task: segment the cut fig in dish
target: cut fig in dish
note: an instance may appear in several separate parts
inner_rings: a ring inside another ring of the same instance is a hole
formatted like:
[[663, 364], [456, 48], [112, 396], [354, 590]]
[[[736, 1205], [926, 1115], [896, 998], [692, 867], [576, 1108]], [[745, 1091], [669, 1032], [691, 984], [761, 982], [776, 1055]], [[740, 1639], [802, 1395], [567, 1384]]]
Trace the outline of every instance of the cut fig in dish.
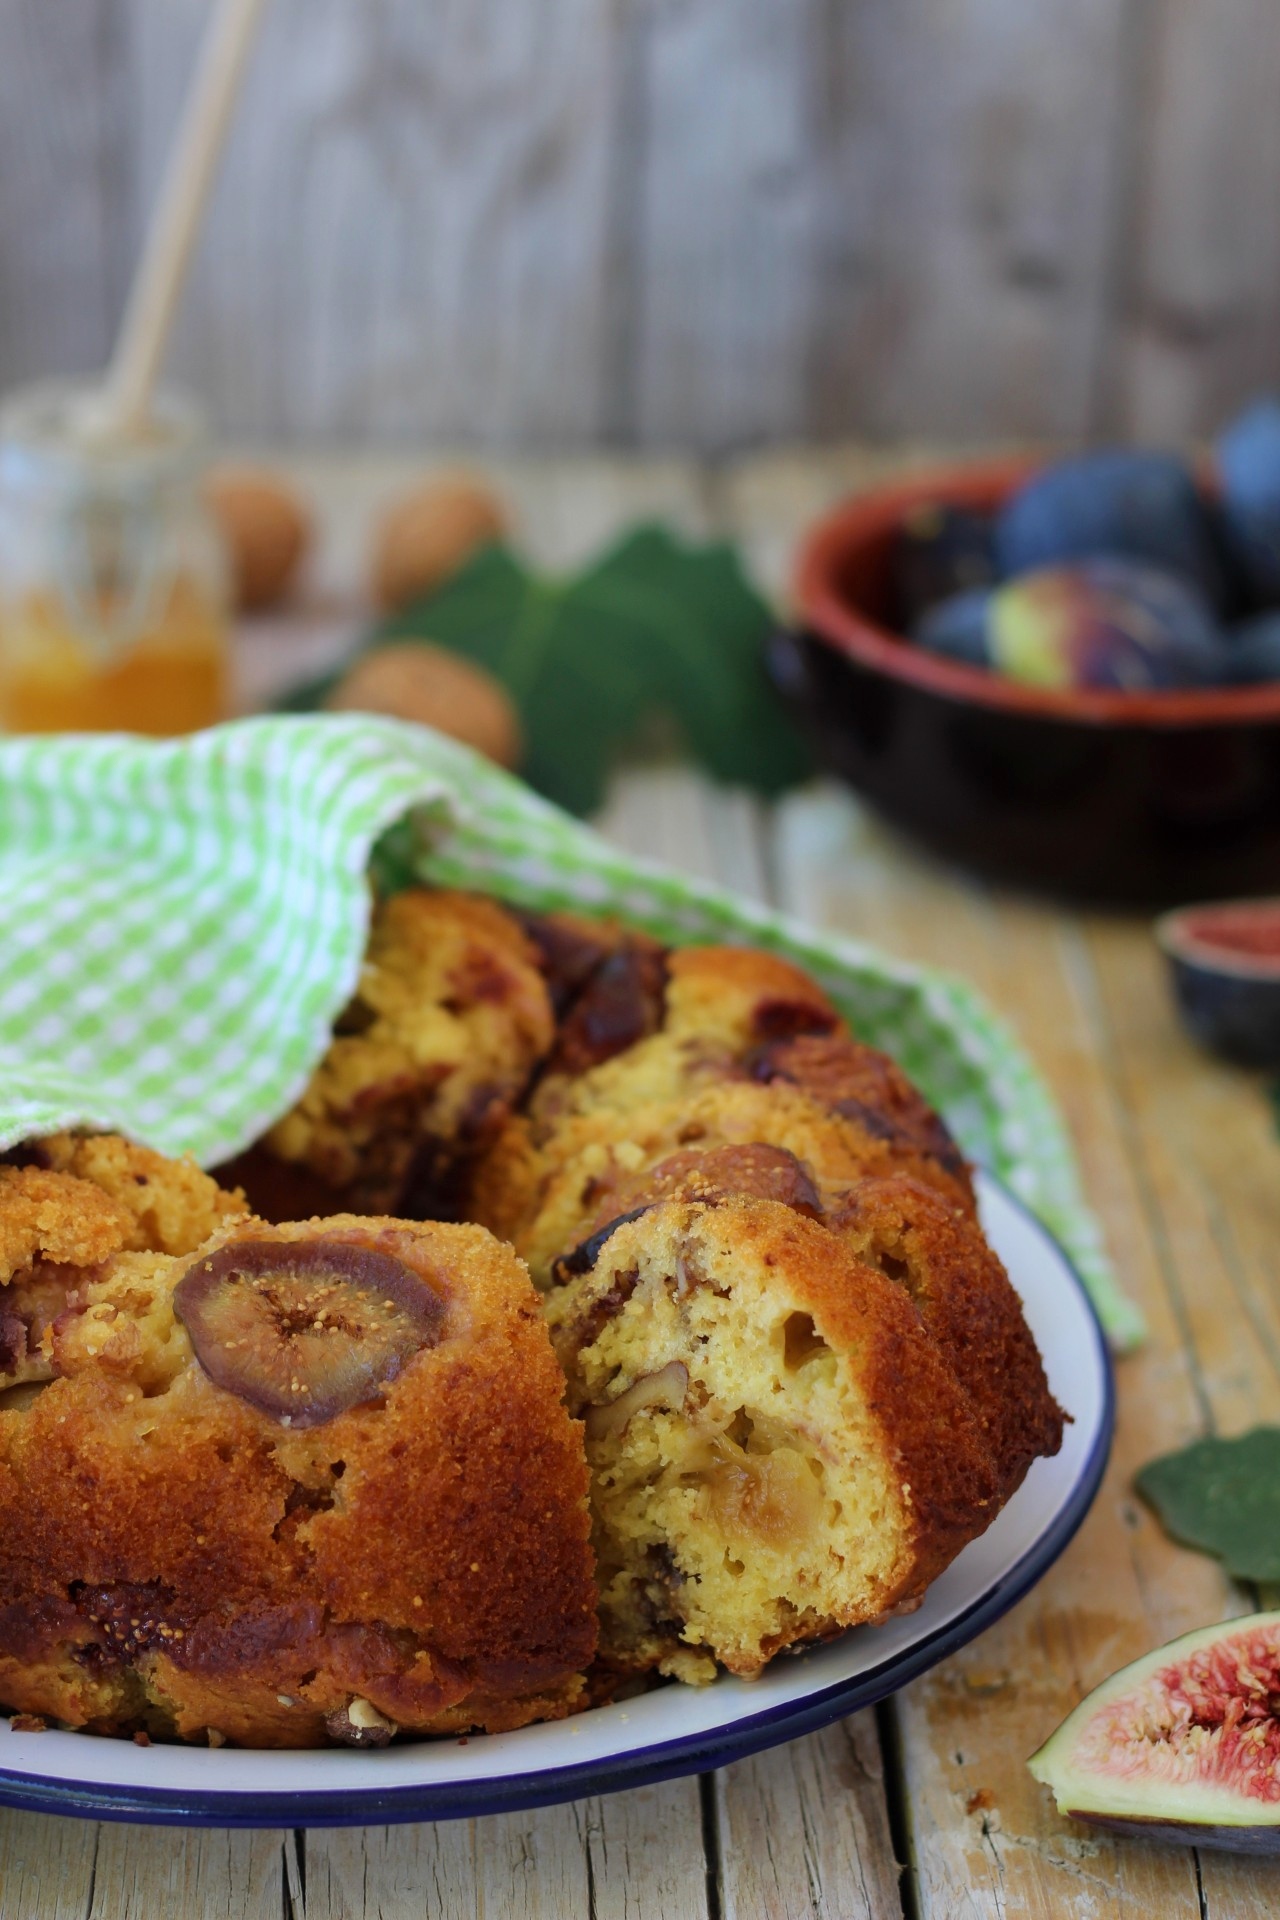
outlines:
[[1220, 902], [1186, 908], [1163, 916], [1155, 925], [1156, 938], [1167, 959], [1179, 1009], [1187, 1028], [1200, 1043], [1237, 1064], [1275, 1069], [1280, 1063], [1280, 898]]
[[385, 1252], [337, 1239], [318, 1238], [310, 1241], [240, 1240], [196, 1260], [174, 1290], [174, 1310], [187, 1329], [200, 1364], [214, 1383], [294, 1428], [319, 1425], [348, 1408], [372, 1401], [414, 1353], [438, 1339], [445, 1312], [443, 1301], [414, 1270]]
[[1149, 1840], [1260, 1854], [1280, 1854], [1280, 1612], [1242, 1617], [1190, 1633], [1148, 1654], [1107, 1679], [1086, 1698], [1028, 1763], [1034, 1776], [1054, 1791], [1060, 1813]]

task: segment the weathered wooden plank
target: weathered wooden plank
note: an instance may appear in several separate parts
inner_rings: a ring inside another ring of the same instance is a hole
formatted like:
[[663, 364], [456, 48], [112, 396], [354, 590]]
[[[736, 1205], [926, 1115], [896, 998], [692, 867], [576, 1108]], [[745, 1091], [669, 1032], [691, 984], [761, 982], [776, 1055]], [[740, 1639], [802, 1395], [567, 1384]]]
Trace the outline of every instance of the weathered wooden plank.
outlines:
[[696, 444], [712, 449], [795, 433], [806, 416], [806, 357], [814, 287], [817, 204], [822, 185], [811, 118], [820, 0], [796, 0], [784, 8], [763, 0], [703, 0], [692, 6], [646, 8], [646, 31], [636, 44], [645, 104], [643, 167], [638, 186], [634, 434], [641, 444]]
[[1158, 442], [1211, 433], [1249, 393], [1280, 380], [1280, 336], [1275, 319], [1280, 284], [1280, 233], [1273, 213], [1280, 184], [1280, 120], [1273, 109], [1280, 83], [1280, 21], [1271, 0], [1156, 0], [1146, 8], [1141, 81], [1129, 109], [1134, 154], [1126, 239], [1118, 255], [1116, 326], [1104, 372], [1102, 429]]
[[1196, 1373], [1205, 1421], [1228, 1432], [1280, 1416], [1280, 1302], [1275, 1295], [1274, 1196], [1280, 1169], [1280, 1147], [1268, 1105], [1257, 1078], [1210, 1061], [1179, 1031], [1163, 963], [1144, 925], [1131, 931], [1101, 921], [1088, 929], [1089, 946], [1096, 961], [1115, 1069], [1134, 1128], [1134, 1152]]
[[594, 1920], [707, 1920], [706, 1881], [697, 1782], [686, 1781], [524, 1814], [438, 1824], [309, 1833], [306, 1854], [306, 1920], [382, 1920], [425, 1911], [435, 1920], [563, 1920], [563, 1916], [591, 1914]]
[[[709, 451], [783, 437], [924, 432], [946, 439], [1113, 430], [1179, 437], [1210, 423], [1246, 389], [1277, 377], [1280, 246], [1269, 211], [1280, 170], [1280, 136], [1272, 109], [1280, 50], [1271, 0], [1158, 0], [1138, 10], [1122, 0], [917, 0], [844, 6], [837, 0], [691, 0], [681, 7], [554, 0], [524, 11], [503, 0], [426, 11], [406, 1], [279, 0], [266, 18], [179, 329], [175, 363], [232, 431], [327, 440], [695, 444]], [[101, 363], [194, 53], [204, 0], [93, 0], [72, 9], [16, 0], [0, 12], [0, 382]]]
[[[503, 0], [427, 9], [399, 2], [351, 8], [340, 0], [282, 0], [269, 11], [236, 119], [175, 343], [174, 369], [210, 399], [219, 422], [232, 432], [331, 439], [550, 440], [562, 446], [594, 437], [604, 404], [608, 236], [612, 183], [612, 12], [587, 0], [546, 0], [538, 8], [514, 9]], [[171, 130], [205, 6], [202, 0], [126, 0], [135, 65], [132, 225], [135, 232]]]
[[[1119, 0], [1061, 0], [1021, 9], [1001, 0], [929, 0], [848, 8], [813, 0], [781, 9], [764, 0], [704, 0], [699, 6], [654, 10], [646, 41], [648, 120], [641, 251], [637, 426], [642, 443], [688, 441], [711, 448], [800, 432], [813, 439], [854, 431], [964, 438], [1004, 431], [1058, 435], [1079, 431], [1091, 394], [1112, 230], [1125, 9]], [[713, 75], [715, 112], [706, 110]]]
[[735, 1764], [716, 1776], [723, 1920], [881, 1920], [900, 1913], [899, 1874], [889, 1830], [879, 1736], [874, 1713], [867, 1711], [818, 1733]]
[[573, 1808], [517, 1816], [383, 1828], [345, 1829], [308, 1833], [306, 1856], [306, 1920], [382, 1920], [383, 1916], [423, 1913], [449, 1920], [496, 1915], [545, 1920], [591, 1911], [587, 1856]]
[[716, 883], [762, 904], [770, 899], [773, 887], [768, 865], [768, 808], [747, 791], [713, 785], [687, 765], [665, 763], [657, 766], [623, 765], [615, 775], [606, 807], [594, 824], [610, 839], [634, 855], [667, 863], [696, 878]]
[[112, 195], [120, 163], [120, 130], [125, 121], [122, 55], [112, 0], [87, 0], [74, 7], [50, 8], [40, 0], [11, 0], [0, 13], [0, 388], [40, 375], [89, 371], [105, 363], [119, 295], [118, 232]]
[[183, 1920], [278, 1920], [285, 1911], [285, 1848], [293, 1838], [278, 1832], [142, 1827], [104, 1823], [98, 1830], [90, 1898], [81, 1910], [85, 1920], [163, 1920], [180, 1915]]
[[[1000, 0], [922, 0], [914, 6], [832, 11], [846, 23], [848, 68], [857, 111], [876, 115], [870, 190], [865, 152], [852, 145], [846, 172], [835, 177], [834, 221], [858, 192], [874, 194], [876, 248], [853, 329], [835, 299], [820, 302], [823, 326], [813, 430], [846, 393], [859, 392], [858, 430], [887, 435], [925, 434], [948, 441], [1005, 436], [1071, 437], [1079, 432], [1092, 390], [1118, 203], [1128, 73], [1127, 8], [1121, 0], [1049, 0], [1030, 8]], [[858, 35], [863, 12], [872, 46], [862, 49]]]
[[685, 1779], [580, 1802], [577, 1813], [591, 1866], [592, 1920], [711, 1920], [708, 1862], [704, 1848], [702, 1797], [697, 1779]]
[[85, 1920], [93, 1887], [95, 1858], [100, 1830], [96, 1823], [0, 1810], [0, 1915], [5, 1920]]

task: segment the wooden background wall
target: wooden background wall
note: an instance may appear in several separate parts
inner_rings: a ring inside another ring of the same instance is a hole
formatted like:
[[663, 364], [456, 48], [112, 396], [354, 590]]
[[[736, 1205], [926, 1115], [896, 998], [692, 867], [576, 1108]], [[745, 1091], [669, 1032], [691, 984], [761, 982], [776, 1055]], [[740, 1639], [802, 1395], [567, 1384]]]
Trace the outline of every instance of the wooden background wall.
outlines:
[[[205, 395], [226, 434], [254, 440], [690, 445], [712, 452], [775, 438], [913, 435], [945, 440], [1102, 434], [1162, 438], [1207, 430], [1253, 386], [1280, 379], [1280, 0], [273, 0], [188, 296], [173, 367]], [[179, 103], [207, 0], [0, 0], [0, 387], [46, 371], [93, 367], [105, 355], [146, 205]]]

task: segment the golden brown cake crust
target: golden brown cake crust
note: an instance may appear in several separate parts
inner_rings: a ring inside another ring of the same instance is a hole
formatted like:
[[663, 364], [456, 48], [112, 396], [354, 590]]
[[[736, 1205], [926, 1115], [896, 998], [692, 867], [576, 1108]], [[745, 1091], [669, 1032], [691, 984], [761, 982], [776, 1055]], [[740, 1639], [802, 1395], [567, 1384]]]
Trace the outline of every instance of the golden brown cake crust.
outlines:
[[1049, 1391], [1041, 1358], [1005, 1269], [970, 1214], [948, 1207], [938, 1194], [909, 1176], [867, 1179], [833, 1199], [825, 1223], [859, 1258], [891, 1273], [908, 1292], [971, 1403], [996, 1464], [1002, 1501], [1016, 1491], [1034, 1458], [1056, 1454], [1062, 1441], [1063, 1415]]
[[752, 1077], [766, 1084], [781, 1082], [799, 1087], [821, 1106], [885, 1142], [904, 1160], [913, 1161], [943, 1192], [954, 1186], [956, 1197], [973, 1209], [974, 1197], [969, 1168], [944, 1123], [890, 1057], [844, 1034], [815, 1035], [807, 1034], [772, 1043], [758, 1050], [751, 1062]]
[[[254, 1220], [221, 1232], [197, 1257], [198, 1268], [221, 1246], [339, 1244], [384, 1253], [417, 1275], [443, 1307], [438, 1336], [384, 1383], [379, 1396], [298, 1431], [209, 1379], [174, 1308], [174, 1291], [191, 1259], [126, 1251], [82, 1275], [52, 1333], [54, 1379], [0, 1418], [0, 1701], [76, 1725], [272, 1745], [323, 1745], [352, 1706], [417, 1733], [514, 1726], [572, 1709], [597, 1636], [581, 1437], [562, 1406], [563, 1385], [528, 1280], [512, 1255], [480, 1228], [342, 1216], [274, 1229]], [[82, 1182], [54, 1173], [74, 1207]]]
[[62, 1264], [90, 1266], [126, 1246], [132, 1223], [124, 1210], [90, 1182], [69, 1179], [37, 1166], [0, 1166], [0, 1284], [42, 1259]]
[[[354, 999], [338, 1023], [334, 1040], [295, 1107], [273, 1127], [258, 1150], [225, 1170], [246, 1182], [253, 1206], [271, 1218], [293, 1218], [298, 1175], [315, 1194], [318, 1211], [342, 1207], [420, 1217], [438, 1212], [457, 1156], [472, 1152], [500, 1126], [553, 1042], [554, 1024], [538, 951], [515, 917], [494, 900], [468, 893], [411, 888], [375, 905], [366, 960]], [[271, 1178], [272, 1158], [288, 1170], [282, 1179]]]
[[182, 1254], [196, 1249], [216, 1230], [249, 1212], [242, 1191], [224, 1188], [189, 1159], [172, 1159], [118, 1135], [65, 1132], [43, 1138], [33, 1150], [43, 1165], [90, 1182], [112, 1200], [130, 1217], [131, 1225], [123, 1245], [131, 1250]]

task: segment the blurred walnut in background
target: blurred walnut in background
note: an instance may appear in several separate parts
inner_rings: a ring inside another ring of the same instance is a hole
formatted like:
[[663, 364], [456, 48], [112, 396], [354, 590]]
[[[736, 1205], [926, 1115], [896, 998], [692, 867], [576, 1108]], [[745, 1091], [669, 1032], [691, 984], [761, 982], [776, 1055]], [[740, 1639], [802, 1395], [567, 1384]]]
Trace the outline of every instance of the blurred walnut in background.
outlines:
[[267, 468], [225, 465], [214, 469], [206, 483], [207, 500], [224, 537], [231, 569], [235, 603], [239, 611], [262, 611], [277, 605], [293, 587], [312, 536], [311, 516], [295, 490], [280, 476]]
[[463, 742], [502, 766], [514, 770], [522, 758], [523, 744], [520, 723], [514, 706], [501, 684], [485, 670], [426, 641], [408, 640], [375, 648], [357, 658], [330, 692], [325, 704], [330, 710], [370, 712], [422, 723]]
[[506, 537], [509, 519], [503, 506], [490, 489], [474, 476], [458, 473], [423, 483], [401, 497], [388, 510], [374, 536], [371, 570], [372, 595], [383, 609], [394, 612], [433, 591], [479, 548]]

